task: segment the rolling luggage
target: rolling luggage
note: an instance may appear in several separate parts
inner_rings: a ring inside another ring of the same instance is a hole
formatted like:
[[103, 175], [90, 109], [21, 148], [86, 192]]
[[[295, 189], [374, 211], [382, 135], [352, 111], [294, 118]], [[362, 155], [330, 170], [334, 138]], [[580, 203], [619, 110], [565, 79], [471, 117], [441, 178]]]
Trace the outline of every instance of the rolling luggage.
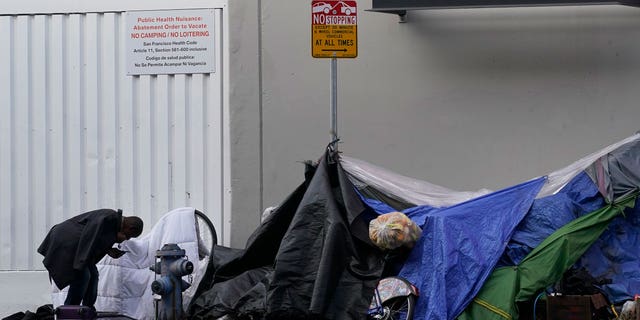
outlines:
[[60, 320], [82, 319], [83, 320], [92, 320], [97, 319], [97, 314], [95, 309], [87, 306], [73, 305], [63, 305], [56, 308], [55, 313], [55, 319]]

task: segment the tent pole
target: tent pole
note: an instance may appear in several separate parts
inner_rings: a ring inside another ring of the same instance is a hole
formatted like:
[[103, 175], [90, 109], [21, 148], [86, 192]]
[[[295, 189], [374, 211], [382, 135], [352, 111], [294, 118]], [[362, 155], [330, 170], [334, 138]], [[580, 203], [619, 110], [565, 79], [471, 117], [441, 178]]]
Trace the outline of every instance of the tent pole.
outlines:
[[[338, 138], [337, 129], [337, 58], [332, 56], [331, 61], [331, 73], [330, 71], [331, 91], [330, 93], [331, 97], [331, 112], [330, 119], [331, 127], [330, 131], [331, 135], [331, 142], [335, 142]], [[334, 146], [335, 150], [337, 150], [337, 142]]]

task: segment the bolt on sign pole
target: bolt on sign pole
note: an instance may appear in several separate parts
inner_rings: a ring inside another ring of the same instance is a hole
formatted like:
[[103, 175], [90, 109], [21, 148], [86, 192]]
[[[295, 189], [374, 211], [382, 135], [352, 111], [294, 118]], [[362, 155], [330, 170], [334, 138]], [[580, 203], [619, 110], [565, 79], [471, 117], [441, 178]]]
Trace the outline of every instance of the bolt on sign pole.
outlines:
[[326, 0], [312, 0], [312, 35], [311, 39], [312, 53], [312, 57], [317, 58], [331, 58], [330, 79], [330, 126], [331, 142], [338, 140], [337, 127], [337, 59], [342, 58], [357, 58], [357, 6], [356, 1]]

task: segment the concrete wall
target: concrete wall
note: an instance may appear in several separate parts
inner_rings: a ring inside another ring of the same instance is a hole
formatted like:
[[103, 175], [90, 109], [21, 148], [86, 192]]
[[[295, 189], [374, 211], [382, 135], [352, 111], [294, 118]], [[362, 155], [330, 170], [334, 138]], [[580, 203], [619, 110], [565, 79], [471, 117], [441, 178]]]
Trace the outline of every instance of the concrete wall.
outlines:
[[262, 120], [261, 103], [260, 96], [261, 84], [259, 36], [260, 27], [260, 1], [247, 0], [249, 1], [234, 1], [229, 4], [230, 16], [229, 63], [230, 73], [229, 77], [230, 97], [229, 109], [230, 117], [230, 141], [232, 204], [231, 243], [233, 247], [242, 248], [251, 232], [258, 226], [262, 205], [262, 162], [261, 133]]
[[[396, 15], [367, 12], [371, 1], [358, 1], [359, 56], [354, 60], [344, 59], [338, 61], [338, 133], [343, 142], [339, 148], [346, 154], [406, 175], [458, 190], [497, 189], [548, 173], [637, 131], [640, 115], [640, 8], [617, 6], [463, 9], [408, 12], [407, 23], [399, 23]], [[303, 166], [296, 161], [319, 158], [329, 140], [329, 61], [310, 57], [310, 2], [294, 0], [262, 0], [262, 95], [264, 159], [264, 205], [278, 204], [302, 179]]]

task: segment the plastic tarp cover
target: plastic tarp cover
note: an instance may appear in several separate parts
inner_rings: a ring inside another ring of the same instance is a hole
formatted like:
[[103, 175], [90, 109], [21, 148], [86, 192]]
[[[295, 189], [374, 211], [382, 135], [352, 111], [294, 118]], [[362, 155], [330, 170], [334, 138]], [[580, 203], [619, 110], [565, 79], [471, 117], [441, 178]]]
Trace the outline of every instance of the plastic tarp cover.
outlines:
[[[314, 171], [307, 166], [307, 181], [299, 187], [276, 209], [270, 214], [250, 238], [243, 253], [218, 268], [211, 289], [205, 292], [192, 303], [189, 310], [190, 319], [208, 319], [216, 313], [205, 301], [219, 294], [217, 284], [225, 280], [233, 279], [250, 270], [273, 265], [273, 277], [266, 282], [265, 312], [261, 315], [268, 319], [366, 319], [367, 309], [383, 268], [383, 253], [368, 240], [368, 223], [376, 214], [363, 204], [343, 171], [336, 154], [327, 150]], [[257, 310], [242, 309], [242, 313], [249, 314]], [[238, 312], [242, 306], [236, 305], [233, 311]]]
[[482, 289], [464, 312], [458, 319], [464, 320], [484, 319], [482, 320], [514, 319], [518, 318], [517, 302], [530, 300], [538, 293], [559, 280], [567, 269], [575, 263], [599, 237], [613, 218], [622, 213], [624, 209], [633, 206], [635, 202], [635, 197], [629, 197], [618, 203], [606, 206], [594, 212], [574, 220], [556, 231], [525, 257], [518, 266], [510, 266], [497, 268], [486, 281]]
[[557, 193], [535, 200], [529, 212], [517, 227], [504, 253], [497, 266], [509, 266], [518, 265], [524, 257], [555, 231], [575, 219], [603, 207], [605, 203], [596, 186], [586, 173], [582, 173], [577, 176]]
[[[355, 158], [342, 156], [341, 161], [344, 168], [352, 182], [363, 196], [363, 197], [379, 201], [380, 214], [395, 211], [403, 211], [408, 208], [416, 206], [425, 206], [438, 208], [451, 206], [480, 196], [492, 192], [488, 189], [481, 189], [477, 191], [456, 191], [424, 181], [404, 176]], [[640, 134], [635, 134], [584, 157], [563, 168], [546, 175], [547, 181], [537, 196], [537, 198], [545, 197], [556, 193], [577, 176], [590, 167], [599, 159], [617, 150], [627, 150], [623, 146], [640, 142]], [[616, 157], [617, 161], [623, 163], [619, 167], [623, 169], [634, 168], [637, 172], [640, 161], [640, 153], [633, 151]], [[637, 179], [632, 179], [633, 183], [626, 185], [636, 186]], [[383, 202], [388, 208], [383, 209]]]
[[200, 315], [196, 314], [192, 314], [190, 318], [197, 318], [204, 317], [208, 319], [215, 319], [220, 318], [226, 315], [240, 316], [244, 318], [258, 318], [266, 312], [266, 293], [273, 274], [273, 268], [267, 266], [248, 270], [231, 279], [213, 284], [208, 294], [202, 296], [197, 301], [195, 306], [201, 310], [207, 310]]
[[[602, 151], [594, 154], [600, 156], [596, 161], [555, 194], [538, 199], [534, 203], [531, 210], [516, 230], [498, 266], [518, 265], [527, 254], [553, 232], [574, 219], [603, 207], [606, 203], [625, 196], [637, 190], [640, 182], [640, 141], [625, 139], [625, 143], [616, 143], [617, 149], [605, 148], [609, 153], [602, 155]], [[640, 292], [640, 271], [637, 267], [640, 262], [640, 206], [635, 206], [634, 210], [627, 210], [626, 214], [614, 218], [608, 227], [597, 240], [578, 261], [574, 267], [578, 269], [584, 267], [594, 278], [612, 283], [599, 286], [601, 290], [612, 303], [619, 303], [633, 298], [634, 294]]]
[[496, 192], [448, 208], [427, 212], [422, 236], [412, 251], [399, 274], [417, 287], [420, 293], [416, 304], [415, 319], [430, 319], [434, 320], [453, 319], [464, 310], [466, 306], [478, 292], [494, 268], [514, 230], [528, 211], [535, 197], [544, 183], [545, 178], [540, 178]]
[[[183, 293], [183, 307], [188, 305], [206, 268], [209, 258], [198, 259], [198, 244], [195, 223], [194, 208], [185, 207], [175, 209], [162, 216], [149, 232], [142, 236], [125, 241], [121, 245], [121, 250], [129, 251], [117, 260], [107, 256], [96, 265], [99, 272], [98, 298], [95, 306], [99, 311], [116, 312], [136, 319], [145, 320], [155, 319], [155, 312], [151, 284], [157, 275], [148, 268], [154, 264], [156, 252], [166, 243], [175, 243], [185, 250], [187, 258], [194, 263], [194, 270], [191, 283], [189, 275], [182, 278], [193, 285]], [[52, 299], [55, 308], [64, 303], [68, 287], [61, 291], [53, 285]]]
[[[532, 250], [551, 234], [574, 219], [606, 205], [605, 199], [599, 194], [598, 189], [608, 202], [635, 191], [640, 183], [640, 134], [635, 134], [584, 157], [563, 168], [548, 174], [546, 182], [537, 196], [530, 211], [515, 231], [504, 254], [501, 258], [498, 266], [516, 265]], [[475, 198], [475, 193], [461, 193], [389, 172], [360, 160], [343, 157], [346, 170], [366, 203], [380, 214], [400, 210], [420, 225], [424, 224], [427, 215], [436, 213], [442, 208]], [[612, 283], [601, 287], [612, 302], [619, 302], [640, 291], [640, 271], [635, 270], [640, 262], [640, 210], [636, 209], [623, 216], [617, 217], [590, 250], [580, 259], [577, 266], [583, 266], [595, 277], [601, 279], [612, 279]]]
[[365, 194], [365, 197], [375, 199], [375, 195], [382, 197], [381, 201], [391, 205], [390, 201], [404, 205], [382, 213], [401, 210], [418, 205], [440, 208], [449, 206], [475, 198], [491, 192], [489, 189], [483, 189], [476, 191], [456, 191], [424, 181], [404, 176], [366, 162], [362, 160], [357, 159], [346, 156], [341, 156], [341, 163], [344, 169], [348, 174], [353, 184], [358, 188], [361, 193], [367, 193], [368, 190], [374, 190], [373, 193]]
[[[399, 273], [421, 289], [416, 317], [423, 319], [451, 319], [458, 315], [478, 292], [484, 283], [489, 291], [495, 283], [485, 281], [501, 256], [503, 265], [524, 263], [540, 244], [576, 221], [576, 217], [592, 212], [605, 205], [595, 186], [603, 185], [624, 191], [615, 194], [624, 195], [637, 188], [638, 150], [627, 152], [628, 147], [638, 144], [640, 136], [637, 134], [600, 150], [546, 176], [494, 193], [484, 189], [473, 192], [460, 192], [396, 174], [363, 161], [343, 156], [337, 166], [325, 156], [319, 167], [319, 176], [307, 169], [307, 180], [282, 204], [274, 210], [250, 239], [245, 250], [219, 266], [211, 286], [221, 288], [223, 282], [266, 266], [276, 266], [267, 282], [266, 297], [255, 308], [263, 308], [272, 319], [297, 315], [321, 315], [327, 318], [357, 318], [363, 315], [348, 313], [359, 303], [352, 300], [362, 292], [365, 299], [370, 297], [368, 284], [354, 280], [347, 296], [338, 276], [345, 271], [335, 266], [346, 261], [360, 261], [367, 271], [358, 274], [374, 278], [378, 271], [371, 263], [365, 240], [355, 235], [367, 233], [362, 223], [354, 224], [354, 212], [368, 212], [354, 199], [358, 195], [379, 214], [394, 211], [402, 211], [424, 229], [424, 234]], [[622, 248], [620, 240], [631, 239], [634, 245], [640, 242], [640, 235], [629, 231], [629, 219], [612, 230], [613, 234], [589, 260], [589, 270], [609, 274], [615, 268], [638, 261], [632, 257], [639, 247], [629, 248], [624, 261], [607, 255], [613, 245]], [[602, 179], [592, 175], [597, 184], [590, 181], [584, 171], [591, 172], [598, 161], [603, 162]], [[501, 300], [509, 299], [509, 289], [516, 295], [518, 289], [501, 285]], [[337, 230], [333, 235], [326, 234], [326, 230]], [[628, 292], [635, 287], [631, 284], [625, 288]], [[235, 312], [244, 307], [234, 304]], [[616, 182], [617, 177], [624, 177], [621, 183]], [[346, 243], [341, 247], [334, 245], [340, 242]], [[480, 316], [472, 319], [491, 319]], [[617, 290], [615, 281], [611, 290]], [[530, 282], [537, 282], [532, 275]]]
[[598, 159], [585, 170], [592, 178], [596, 183], [603, 196], [610, 202], [633, 192], [640, 186], [640, 141], [634, 140], [623, 145]]
[[584, 171], [600, 158], [627, 144], [640, 140], [640, 134], [636, 134], [612, 144], [602, 149], [582, 158], [566, 167], [555, 171], [547, 175], [548, 181], [537, 196], [539, 198], [554, 194], [560, 190], [576, 176]]
[[640, 245], [640, 200], [637, 200], [633, 209], [627, 209], [624, 214], [614, 218], [604, 232], [579, 260], [576, 264], [576, 268], [584, 267], [595, 279], [608, 280], [612, 282], [599, 287], [612, 303], [620, 303], [633, 299], [635, 294], [640, 293]]

